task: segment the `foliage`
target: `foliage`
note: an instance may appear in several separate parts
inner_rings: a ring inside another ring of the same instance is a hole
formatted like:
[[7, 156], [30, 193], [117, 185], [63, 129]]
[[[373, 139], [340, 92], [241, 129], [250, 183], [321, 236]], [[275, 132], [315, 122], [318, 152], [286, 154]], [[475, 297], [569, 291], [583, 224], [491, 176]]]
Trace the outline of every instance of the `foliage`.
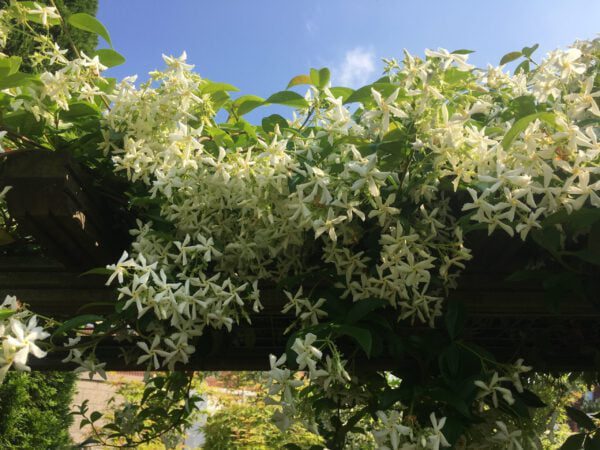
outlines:
[[68, 429], [73, 420], [70, 414], [70, 405], [74, 391], [76, 376], [68, 372], [45, 372], [22, 373], [14, 372], [8, 374], [0, 388], [0, 447], [4, 449], [19, 449], [66, 448], [71, 444]]
[[283, 448], [287, 444], [294, 444], [303, 449], [308, 449], [312, 446], [321, 443], [319, 437], [307, 431], [299, 425], [293, 426], [288, 433], [282, 434], [270, 420], [273, 409], [260, 404], [251, 403], [247, 404], [239, 403], [224, 407], [208, 418], [204, 431], [206, 438], [204, 449], [208, 450], [227, 449], [243, 449], [247, 448], [264, 449]]
[[[26, 72], [39, 71], [41, 68], [35, 67], [35, 60], [30, 59], [35, 53], [36, 48], [35, 35], [29, 34], [24, 25], [16, 34], [9, 38], [3, 50], [6, 55], [13, 56], [18, 56], [22, 58], [21, 71]], [[98, 40], [96, 35], [84, 32], [73, 27], [69, 27], [67, 32], [63, 27], [55, 27], [49, 30], [51, 38], [62, 48], [70, 49], [70, 44], [69, 40], [72, 40], [80, 51], [88, 55], [92, 55], [97, 46]], [[75, 13], [86, 13], [91, 15], [95, 15], [98, 7], [98, 0], [40, 0], [38, 4], [51, 6], [55, 2], [56, 6], [62, 15], [66, 17]], [[0, 8], [5, 8], [9, 5], [11, 0], [0, 0]], [[43, 26], [36, 24], [31, 24], [35, 31], [39, 32], [43, 31]], [[76, 56], [71, 54], [71, 57]]]
[[[71, 59], [47, 38], [41, 37], [35, 56], [59, 68], [29, 75], [19, 71], [19, 59], [0, 58], [1, 143], [7, 151], [33, 146], [41, 151], [68, 151], [100, 176], [120, 176], [126, 183], [130, 209], [137, 219], [132, 246], [107, 270], [108, 280], [120, 292], [113, 314], [76, 316], [59, 325], [47, 318], [46, 325], [54, 330], [52, 342], [39, 344], [50, 350], [67, 349], [78, 370], [103, 375], [104, 365], [94, 351], [105, 337], [128, 343], [123, 356], [152, 370], [167, 369], [167, 374], [149, 378], [140, 403], [125, 405], [114, 421], [95, 430], [101, 442], [136, 446], [183, 426], [193, 412], [190, 376], [176, 372], [197, 352], [210, 352], [210, 330], [227, 330], [261, 312], [264, 290], [277, 290], [285, 313], [295, 316], [284, 355], [270, 356], [267, 404], [274, 406], [273, 420], [283, 430], [301, 425], [321, 436], [329, 449], [345, 448], [353, 434], [370, 433], [380, 448], [538, 448], [542, 445], [533, 411], [545, 405], [525, 381], [532, 369], [521, 359], [505, 362], [466, 339], [464, 304], [445, 300], [480, 245], [504, 235], [511, 244], [526, 248], [531, 256], [513, 278], [541, 283], [554, 305], [571, 294], [594, 302], [598, 285], [600, 215], [598, 121], [600, 40], [582, 41], [534, 62], [535, 45], [507, 55], [504, 62], [522, 59], [513, 75], [496, 66], [479, 70], [468, 63], [468, 51], [426, 50], [423, 58], [406, 53], [402, 62], [388, 60], [383, 78], [356, 90], [331, 85], [328, 68], [293, 77], [289, 87], [309, 86], [305, 96], [287, 88], [264, 99], [254, 96], [231, 97], [235, 87], [201, 78], [183, 56], [164, 56], [166, 70], [151, 72], [149, 81], [136, 85], [131, 77], [118, 82], [102, 75], [103, 70], [124, 60], [111, 48], [92, 56], [74, 50]], [[48, 28], [65, 24], [103, 37], [111, 45], [107, 30], [93, 17], [82, 13], [64, 18], [55, 9], [21, 1], [5, 9], [0, 29], [6, 36], [33, 20]], [[17, 317], [3, 331], [4, 368], [24, 368], [30, 344]], [[295, 109], [292, 121], [273, 113], [254, 126], [242, 117], [250, 111], [268, 104], [286, 105]], [[569, 408], [566, 413], [586, 431], [566, 442], [594, 446], [595, 419]], [[399, 363], [389, 374], [368, 369], [367, 361], [384, 357]], [[92, 424], [102, 417], [83, 406], [79, 413]], [[216, 114], [223, 109], [228, 118], [219, 124]]]

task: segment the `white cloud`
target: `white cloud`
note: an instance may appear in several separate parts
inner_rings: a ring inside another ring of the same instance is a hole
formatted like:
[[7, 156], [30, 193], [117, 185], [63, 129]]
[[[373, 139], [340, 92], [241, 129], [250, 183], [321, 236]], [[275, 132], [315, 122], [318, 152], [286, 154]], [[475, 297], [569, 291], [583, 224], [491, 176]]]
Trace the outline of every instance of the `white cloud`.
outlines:
[[316, 20], [309, 19], [305, 21], [305, 26], [306, 30], [309, 35], [314, 35], [318, 29], [318, 27], [315, 21]]
[[336, 83], [342, 86], [355, 87], [362, 86], [368, 82], [375, 71], [375, 56], [373, 51], [365, 49], [361, 47], [355, 47], [345, 53], [344, 60], [332, 73], [335, 79]]

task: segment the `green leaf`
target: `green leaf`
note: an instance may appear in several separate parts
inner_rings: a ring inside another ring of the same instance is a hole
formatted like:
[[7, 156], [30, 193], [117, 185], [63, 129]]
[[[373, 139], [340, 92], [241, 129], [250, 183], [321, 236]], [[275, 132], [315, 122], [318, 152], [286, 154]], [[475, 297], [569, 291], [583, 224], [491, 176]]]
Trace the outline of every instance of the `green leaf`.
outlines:
[[366, 103], [373, 102], [373, 98], [372, 96], [371, 89], [375, 89], [385, 98], [392, 94], [399, 86], [390, 83], [382, 82], [377, 82], [370, 85], [364, 86], [354, 91], [344, 102], [344, 104], [358, 102], [365, 104]]
[[453, 343], [445, 349], [440, 354], [438, 358], [438, 366], [443, 377], [449, 382], [457, 378], [459, 374], [459, 370], [461, 369], [461, 357], [464, 352], [457, 344]]
[[111, 275], [113, 272], [113, 270], [101, 267], [99, 268], [95, 268], [82, 273], [78, 276], [95, 275]]
[[536, 243], [540, 246], [545, 249], [552, 254], [556, 255], [560, 248], [560, 232], [555, 228], [543, 228], [540, 230], [534, 230], [531, 235]]
[[345, 87], [333, 87], [329, 89], [333, 97], [337, 98], [341, 97], [344, 103], [346, 100], [354, 91], [353, 89]]
[[365, 300], [360, 300], [354, 303], [350, 310], [348, 312], [346, 317], [345, 322], [349, 324], [354, 324], [362, 319], [370, 313], [378, 309], [383, 308], [389, 304], [387, 301], [380, 299], [363, 299]]
[[465, 321], [466, 317], [466, 311], [463, 302], [453, 299], [448, 302], [448, 309], [444, 317], [446, 325], [447, 330], [450, 337], [454, 340], [461, 333], [464, 326]]
[[17, 72], [0, 79], [0, 90], [12, 88], [22, 86], [32, 80], [36, 79], [37, 77], [33, 75], [21, 72]]
[[524, 391], [520, 393], [516, 392], [516, 396], [524, 402], [526, 406], [533, 408], [543, 408], [547, 406], [536, 394], [526, 388]]
[[103, 320], [103, 316], [89, 314], [75, 317], [65, 322], [53, 332], [53, 336], [58, 336], [67, 332], [81, 327], [88, 324]]
[[596, 432], [594, 436], [595, 437], [588, 436], [585, 442], [585, 450], [600, 450], [600, 433]]
[[112, 44], [110, 36], [107, 30], [101, 22], [94, 17], [86, 13], [77, 13], [69, 16], [67, 22], [72, 26], [78, 29], [89, 32], [94, 33], [104, 38], [108, 44], [112, 47]]
[[372, 85], [368, 85], [360, 88], [356, 90], [349, 96], [345, 99], [344, 104], [359, 102], [359, 103], [363, 103], [368, 100], [372, 99], [371, 89]]
[[310, 76], [303, 74], [301, 75], [295, 76], [295, 77], [291, 79], [286, 88], [287, 89], [288, 89], [295, 86], [302, 85], [311, 85], [313, 84]]
[[101, 418], [102, 418], [102, 413], [98, 411], [93, 411], [90, 416], [91, 422], [95, 422]]
[[295, 92], [291, 91], [281, 91], [272, 95], [266, 99], [265, 103], [275, 104], [279, 104], [287, 106], [302, 108], [308, 107], [308, 102], [299, 94]]
[[532, 47], [524, 47], [521, 51], [526, 57], [530, 58], [533, 53], [539, 48], [539, 44], [535, 43]]
[[530, 70], [530, 62], [527, 60], [526, 60], [522, 62], [515, 68], [515, 74], [521, 71], [525, 73], [528, 73]]
[[518, 51], [514, 51], [506, 54], [502, 57], [500, 61], [500, 65], [503, 65], [511, 62], [519, 58], [523, 55], [523, 53]]
[[595, 429], [596, 425], [591, 417], [584, 412], [574, 407], [566, 406], [565, 409], [567, 414], [569, 418], [575, 422], [581, 427], [591, 431]]
[[555, 115], [550, 112], [538, 112], [540, 113], [531, 114], [516, 121], [508, 132], [507, 132], [502, 141], [502, 146], [506, 151], [518, 135], [525, 130], [530, 123], [538, 119], [550, 125], [555, 126]]
[[201, 93], [208, 94], [220, 91], [239, 91], [239, 89], [231, 84], [219, 82], [210, 82], [201, 87]]
[[323, 68], [319, 70], [311, 68], [310, 71], [310, 79], [315, 86], [321, 89], [326, 88], [330, 80], [330, 72], [328, 68]]
[[0, 246], [8, 245], [16, 241], [15, 240], [15, 239], [7, 230], [0, 228]]
[[472, 77], [471, 73], [467, 71], [462, 71], [455, 67], [451, 67], [444, 72], [444, 79], [447, 83], [452, 84], [456, 84], [461, 83]]
[[455, 54], [459, 54], [463, 55], [470, 54], [474, 53], [475, 51], [467, 49], [459, 49], [452, 52], [450, 53]]
[[124, 57], [119, 53], [112, 49], [99, 49], [93, 54], [98, 57], [101, 63], [102, 64], [107, 67], [114, 67], [122, 64], [126, 61]]
[[[600, 265], [600, 253], [596, 251], [597, 250], [587, 249], [583, 249], [572, 254], [582, 260], [595, 265]], [[591, 243], [595, 241], [590, 240]]]
[[59, 116], [62, 120], [71, 122], [81, 118], [92, 116], [100, 116], [100, 110], [94, 105], [87, 102], [75, 102], [69, 105], [69, 110], [60, 110]]
[[367, 356], [369, 358], [371, 353], [372, 347], [372, 337], [371, 332], [367, 329], [351, 325], [340, 325], [335, 328], [339, 335], [346, 335], [352, 337], [361, 347]]
[[454, 392], [450, 390], [438, 387], [431, 390], [429, 393], [432, 399], [439, 401], [448, 405], [454, 408], [459, 413], [467, 418], [471, 418], [472, 416], [471, 412], [468, 405], [464, 399], [460, 396]]
[[518, 120], [524, 117], [534, 114], [538, 112], [536, 108], [535, 97], [528, 95], [524, 95], [515, 98], [511, 101], [509, 105], [509, 109], [514, 113], [514, 118]]
[[276, 125], [279, 125], [280, 130], [289, 127], [289, 125], [286, 119], [280, 115], [274, 114], [264, 118], [262, 121], [262, 127], [265, 132], [269, 133], [274, 131]]
[[559, 450], [579, 450], [582, 448], [583, 444], [586, 434], [584, 433], [580, 433], [569, 436], [560, 448]]
[[12, 57], [7, 57], [0, 59], [0, 78], [8, 76], [13, 74], [17, 72], [22, 62], [22, 58], [17, 56], [10, 56]]
[[264, 104], [265, 100], [263, 98], [253, 95], [245, 95], [238, 98], [234, 101], [234, 107], [236, 107], [238, 115], [243, 115], [248, 113], [258, 107]]
[[18, 311], [15, 310], [2, 308], [1, 310], [0, 308], [0, 321], [3, 320], [5, 320], [13, 315]]

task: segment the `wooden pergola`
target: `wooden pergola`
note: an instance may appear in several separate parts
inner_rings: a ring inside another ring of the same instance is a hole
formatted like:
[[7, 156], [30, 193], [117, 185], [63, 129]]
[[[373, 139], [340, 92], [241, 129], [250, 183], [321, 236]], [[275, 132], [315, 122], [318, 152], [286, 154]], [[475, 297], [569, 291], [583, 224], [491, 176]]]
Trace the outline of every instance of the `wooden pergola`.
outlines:
[[[15, 295], [35, 312], [59, 318], [79, 313], [105, 313], [113, 311], [110, 304], [116, 301], [116, 292], [105, 285], [105, 277], [97, 275], [80, 276], [84, 271], [115, 262], [131, 241], [127, 231], [128, 218], [121, 205], [104, 195], [93, 176], [66, 153], [33, 151], [8, 152], [0, 164], [0, 186], [12, 186], [6, 198], [10, 216], [16, 220], [20, 228], [33, 237], [43, 251], [33, 254], [17, 254], [0, 257], [0, 297]], [[575, 295], [563, 301], [561, 310], [549, 308], [543, 286], [530, 283], [507, 283], [506, 278], [515, 266], [514, 262], [526, 257], [527, 249], [515, 241], [500, 238], [477, 251], [451, 297], [463, 302], [468, 313], [465, 337], [491, 352], [499, 359], [509, 361], [521, 356], [541, 369], [570, 371], [592, 369], [595, 365], [594, 354], [600, 347], [600, 309]], [[281, 293], [272, 290], [266, 297], [263, 312], [252, 316], [252, 323], [235, 326], [233, 332], [212, 331], [201, 337], [188, 368], [199, 370], [262, 370], [268, 368], [268, 354], [282, 354], [288, 337], [283, 333], [293, 318], [280, 313], [283, 302]], [[98, 359], [107, 362], [107, 370], [136, 370], [135, 364], [127, 364], [118, 356], [124, 345], [115, 342], [103, 344], [97, 351]], [[50, 355], [42, 360], [30, 359], [33, 369], [66, 369], [59, 356]], [[389, 359], [365, 360], [365, 368], [380, 370], [402, 366], [403, 362]], [[414, 333], [415, 327], [399, 323], [399, 332]]]

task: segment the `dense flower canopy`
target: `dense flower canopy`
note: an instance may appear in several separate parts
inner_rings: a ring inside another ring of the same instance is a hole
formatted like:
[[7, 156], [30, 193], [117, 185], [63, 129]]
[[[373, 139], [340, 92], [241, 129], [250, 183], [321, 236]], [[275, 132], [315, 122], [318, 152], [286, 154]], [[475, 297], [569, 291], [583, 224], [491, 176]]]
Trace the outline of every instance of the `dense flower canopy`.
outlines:
[[[521, 68], [512, 75], [503, 66], [478, 69], [468, 63], [468, 51], [426, 50], [424, 58], [405, 53], [403, 61], [388, 60], [383, 78], [358, 90], [330, 86], [327, 68], [294, 78], [288, 87], [309, 85], [304, 97], [289, 89], [264, 100], [256, 96], [228, 97], [234, 86], [205, 80], [195, 73], [185, 57], [164, 56], [166, 68], [139, 84], [133, 76], [117, 82], [101, 74], [117, 58], [112, 50], [68, 60], [63, 49], [43, 35], [33, 61], [56, 69], [18, 78], [18, 62], [9, 58], [0, 60], [8, 72], [0, 82], [2, 108], [15, 122], [18, 114], [40, 125], [28, 139], [48, 148], [80, 146], [95, 166], [113, 171], [129, 181], [130, 206], [138, 215], [133, 244], [110, 269], [108, 281], [119, 291], [117, 310], [129, 324], [112, 332], [121, 339], [135, 344], [137, 361], [151, 370], [174, 369], [186, 364], [197, 349], [197, 338], [211, 328], [228, 330], [262, 310], [262, 290], [280, 286], [284, 312], [296, 315], [287, 355], [271, 357], [270, 403], [279, 406], [274, 418], [283, 430], [297, 419], [339, 445], [357, 424], [372, 433], [380, 449], [413, 449], [464, 445], [470, 448], [522, 448], [539, 446], [539, 440], [525, 419], [510, 414], [516, 395], [524, 393], [521, 376], [530, 369], [520, 360], [513, 365], [482, 361], [459, 406], [449, 397], [437, 401], [385, 402], [380, 397], [400, 380], [391, 375], [376, 374], [367, 382], [350, 369], [352, 357], [337, 342], [344, 335], [354, 338], [358, 351], [371, 356], [364, 329], [340, 324], [334, 305], [341, 302], [346, 309], [362, 303], [393, 311], [393, 320], [435, 327], [449, 292], [472, 256], [464, 237], [477, 229], [538, 243], [560, 261], [573, 237], [563, 223], [584, 209], [596, 214], [600, 206], [599, 79], [600, 40], [576, 42], [570, 49], [553, 51], [531, 70], [533, 48], [523, 48]], [[0, 315], [4, 371], [25, 368], [27, 354], [44, 355], [34, 342], [47, 337], [32, 317], [25, 325], [18, 314]], [[33, 18], [49, 26], [61, 21], [53, 8], [21, 2], [1, 12], [0, 37]], [[95, 338], [72, 330], [66, 360], [79, 364], [80, 370], [103, 373], [103, 363], [95, 358]], [[270, 103], [295, 107], [293, 120], [270, 114], [258, 127], [242, 119], [251, 109]], [[9, 152], [26, 142], [5, 126], [1, 146]], [[450, 433], [446, 421], [453, 408], [468, 410]], [[223, 108], [229, 119], [219, 124], [214, 117]], [[581, 249], [580, 258], [587, 262], [595, 257]], [[349, 422], [341, 426], [340, 408]], [[310, 416], [302, 413], [319, 402]]]

